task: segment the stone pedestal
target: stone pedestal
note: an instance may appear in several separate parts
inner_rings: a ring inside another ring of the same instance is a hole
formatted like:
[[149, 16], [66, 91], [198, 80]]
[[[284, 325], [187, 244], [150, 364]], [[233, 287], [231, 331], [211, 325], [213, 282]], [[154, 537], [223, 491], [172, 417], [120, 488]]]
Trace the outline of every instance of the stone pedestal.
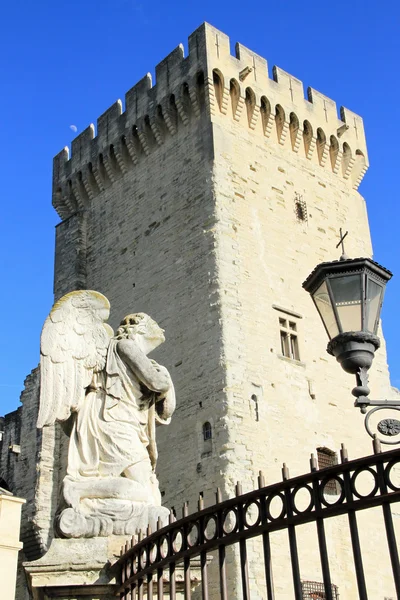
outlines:
[[23, 564], [34, 600], [46, 600], [52, 598], [73, 599], [82, 597], [105, 600], [111, 600], [114, 596], [116, 586], [115, 575], [112, 570], [112, 565], [115, 561], [126, 538], [112, 537], [108, 538], [78, 539], [54, 539], [47, 553], [38, 560]]
[[[54, 539], [48, 552], [41, 559], [24, 564], [30, 590], [34, 600], [48, 600], [57, 598], [59, 600], [115, 600], [115, 594], [118, 587], [116, 579], [117, 573], [114, 565], [120, 556], [121, 547], [125, 544], [127, 538], [123, 536], [111, 536], [107, 538], [77, 539]], [[177, 565], [176, 576], [177, 599], [183, 599], [183, 568]], [[198, 565], [191, 569], [192, 589], [198, 586], [200, 579]], [[168, 599], [168, 571], [165, 575], [166, 583], [164, 597]]]
[[11, 494], [2, 490], [0, 492], [0, 568], [1, 596], [2, 600], [14, 600], [15, 594], [16, 575], [18, 558], [18, 552], [22, 548], [22, 544], [19, 540], [21, 512], [21, 507], [25, 500], [15, 497]]

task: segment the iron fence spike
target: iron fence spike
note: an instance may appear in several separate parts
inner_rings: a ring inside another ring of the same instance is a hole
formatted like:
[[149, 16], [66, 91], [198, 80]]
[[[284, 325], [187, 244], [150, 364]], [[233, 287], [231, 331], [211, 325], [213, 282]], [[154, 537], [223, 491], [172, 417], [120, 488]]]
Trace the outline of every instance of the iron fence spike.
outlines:
[[376, 433], [373, 437], [373, 442], [372, 442], [374, 454], [378, 454], [382, 452], [381, 443]]
[[287, 463], [283, 463], [282, 472], [282, 476], [283, 480], [288, 480], [290, 477], [289, 470], [286, 464]]
[[313, 472], [317, 470], [318, 470], [318, 463], [316, 459], [314, 454], [312, 453], [311, 452], [310, 465], [311, 471]]

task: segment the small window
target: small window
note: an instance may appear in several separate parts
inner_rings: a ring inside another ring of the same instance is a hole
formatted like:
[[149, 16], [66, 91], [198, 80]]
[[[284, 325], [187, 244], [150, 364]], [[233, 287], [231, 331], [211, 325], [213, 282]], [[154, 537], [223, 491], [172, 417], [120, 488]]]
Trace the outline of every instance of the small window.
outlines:
[[215, 69], [213, 71], [213, 80], [215, 97], [220, 111], [221, 111], [222, 106], [223, 94], [223, 88], [224, 86], [222, 78], [220, 72]]
[[[302, 596], [303, 600], [325, 600], [326, 596], [324, 584], [322, 582], [306, 581], [302, 581]], [[333, 600], [339, 600], [338, 587], [332, 583], [331, 587], [332, 595]]]
[[236, 113], [240, 97], [240, 89], [239, 85], [237, 81], [231, 78], [230, 83], [230, 95], [231, 99], [232, 115], [234, 118]]
[[297, 322], [287, 319], [279, 318], [280, 336], [281, 350], [281, 354], [285, 357], [295, 360], [299, 361], [300, 359], [298, 339], [297, 326]]
[[277, 105], [275, 109], [276, 112], [275, 117], [276, 128], [278, 140], [280, 143], [285, 123], [285, 114], [283, 108], [279, 105]]
[[296, 217], [299, 222], [308, 222], [307, 206], [306, 202], [300, 194], [296, 193], [295, 195], [294, 204], [294, 210]]
[[254, 409], [255, 419], [258, 423], [259, 419], [259, 411], [258, 402], [258, 398], [256, 394], [252, 394], [251, 399], [252, 400], [254, 404]]
[[204, 441], [213, 439], [212, 438], [212, 428], [210, 423], [208, 422], [207, 422], [203, 424], [203, 437]]
[[[325, 447], [321, 447], [317, 449], [318, 465], [320, 470], [337, 465], [338, 461], [337, 454], [333, 451]], [[330, 495], [335, 495], [340, 493], [340, 485], [334, 478], [325, 484], [324, 489], [324, 493]]]

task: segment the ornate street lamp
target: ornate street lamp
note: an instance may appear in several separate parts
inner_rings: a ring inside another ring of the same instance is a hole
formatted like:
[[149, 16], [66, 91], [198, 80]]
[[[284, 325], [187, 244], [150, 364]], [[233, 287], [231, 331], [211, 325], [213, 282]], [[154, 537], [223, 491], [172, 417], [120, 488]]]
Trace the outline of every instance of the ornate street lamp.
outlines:
[[[305, 290], [309, 292], [319, 313], [329, 338], [327, 352], [335, 357], [345, 371], [356, 376], [357, 385], [351, 392], [356, 398], [355, 404], [363, 414], [367, 413], [367, 407], [377, 407], [368, 413], [365, 422], [368, 433], [373, 436], [369, 426], [369, 419], [372, 413], [383, 408], [393, 408], [400, 411], [400, 401], [380, 400], [370, 400], [368, 396], [370, 392], [368, 385], [368, 371], [372, 363], [375, 351], [380, 347], [380, 339], [376, 336], [386, 283], [392, 278], [392, 273], [369, 258], [349, 259], [344, 252], [339, 261], [325, 262], [318, 265], [303, 283]], [[386, 436], [393, 436], [400, 433], [400, 422], [395, 419], [387, 419], [379, 422], [377, 427], [379, 432]], [[399, 441], [389, 441], [382, 439], [383, 443], [399, 443]], [[342, 245], [345, 236], [340, 236]]]

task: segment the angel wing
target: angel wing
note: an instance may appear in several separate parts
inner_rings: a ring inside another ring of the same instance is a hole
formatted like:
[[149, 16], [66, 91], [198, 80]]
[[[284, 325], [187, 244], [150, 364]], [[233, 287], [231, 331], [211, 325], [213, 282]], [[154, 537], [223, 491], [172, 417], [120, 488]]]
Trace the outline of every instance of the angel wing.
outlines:
[[100, 372], [105, 366], [107, 351], [110, 339], [114, 334], [112, 329], [105, 321], [109, 318], [110, 304], [106, 297], [98, 292], [89, 290], [81, 290], [68, 293], [55, 303], [43, 326], [41, 337], [40, 361], [41, 375], [40, 403], [37, 427], [53, 424], [56, 420], [65, 421], [72, 411], [78, 409], [85, 397], [85, 390], [90, 383], [95, 372]]

